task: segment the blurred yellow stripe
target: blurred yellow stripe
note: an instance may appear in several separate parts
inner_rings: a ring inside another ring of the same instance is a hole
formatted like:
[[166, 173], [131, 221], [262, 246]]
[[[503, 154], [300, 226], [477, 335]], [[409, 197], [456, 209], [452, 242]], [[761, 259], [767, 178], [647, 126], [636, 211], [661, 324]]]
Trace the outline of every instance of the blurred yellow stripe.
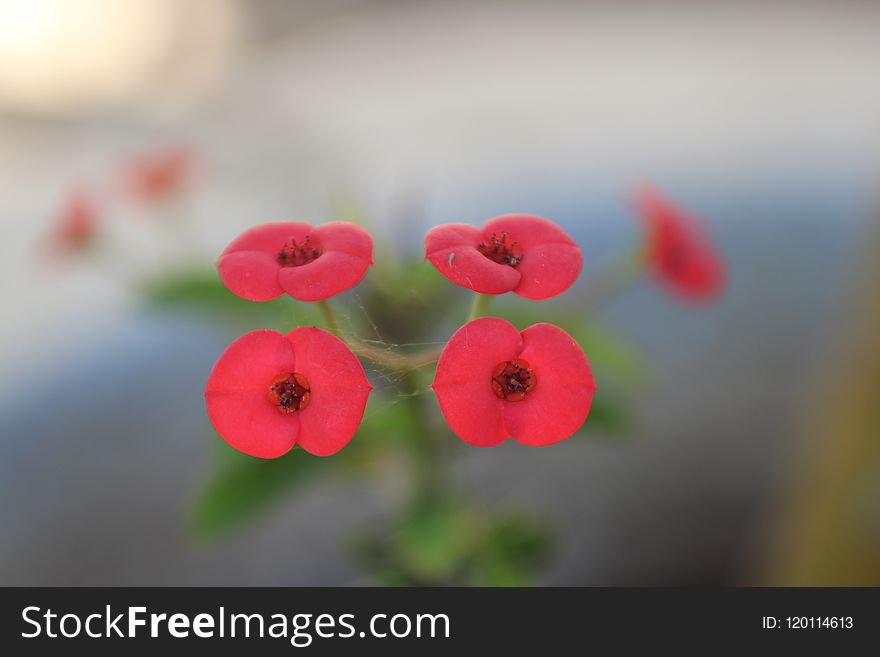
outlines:
[[880, 226], [879, 222], [874, 227], [870, 248], [862, 267], [856, 307], [851, 322], [844, 330], [845, 343], [837, 351], [840, 357], [827, 369], [828, 376], [814, 386], [815, 394], [805, 402], [808, 417], [814, 420], [806, 428], [805, 452], [772, 531], [778, 533], [768, 569], [758, 583], [771, 585], [816, 586], [880, 586]]

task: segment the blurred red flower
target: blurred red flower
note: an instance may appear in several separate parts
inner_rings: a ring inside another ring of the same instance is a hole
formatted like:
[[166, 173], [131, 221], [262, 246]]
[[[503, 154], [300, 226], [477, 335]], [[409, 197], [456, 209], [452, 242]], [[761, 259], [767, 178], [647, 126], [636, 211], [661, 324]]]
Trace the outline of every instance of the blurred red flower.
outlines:
[[520, 332], [505, 319], [486, 317], [470, 322], [457, 331], [443, 349], [432, 386], [448, 424], [461, 439], [476, 446], [487, 447], [496, 445], [511, 437], [526, 445], [548, 445], [566, 439], [575, 433], [587, 418], [596, 387], [589, 362], [577, 342], [559, 327], [545, 323], [536, 324]]
[[365, 229], [347, 222], [332, 222], [314, 227], [303, 222], [274, 222], [256, 226], [244, 232], [225, 249], [218, 260], [218, 269], [224, 285], [237, 296], [253, 301], [267, 301], [286, 293], [302, 301], [317, 301], [331, 297], [358, 284], [372, 263], [373, 239]]
[[191, 179], [194, 167], [194, 157], [190, 148], [182, 146], [174, 146], [163, 150], [144, 152], [131, 161], [123, 171], [127, 189], [134, 198], [147, 202], [157, 202], [176, 195], [184, 189]]
[[457, 223], [441, 225], [431, 229], [425, 237], [426, 258], [450, 281], [479, 293], [488, 294], [500, 294], [511, 291], [525, 298], [539, 300], [550, 298], [568, 289], [578, 277], [582, 266], [581, 250], [571, 237], [554, 222], [538, 216], [521, 214], [509, 214], [490, 219], [482, 229], [470, 225]]
[[362, 419], [371, 387], [358, 360], [343, 342], [328, 332], [312, 327], [301, 327], [285, 335], [269, 330], [254, 331], [235, 340], [219, 358], [210, 375], [205, 390], [208, 415], [216, 431], [234, 448], [249, 455], [264, 458], [278, 458], [298, 444], [309, 453], [320, 456], [332, 455], [343, 448], [355, 434]]
[[49, 235], [49, 241], [53, 248], [63, 251], [74, 251], [83, 249], [92, 243], [98, 232], [99, 224], [98, 212], [95, 200], [91, 194], [82, 188], [71, 193], [66, 199], [63, 206]]
[[720, 255], [704, 233], [701, 221], [689, 214], [653, 188], [645, 187], [638, 191], [635, 201], [637, 212], [645, 224], [647, 232], [647, 262], [655, 277], [680, 298], [691, 301], [704, 301], [719, 295], [724, 287], [726, 275], [724, 263]]

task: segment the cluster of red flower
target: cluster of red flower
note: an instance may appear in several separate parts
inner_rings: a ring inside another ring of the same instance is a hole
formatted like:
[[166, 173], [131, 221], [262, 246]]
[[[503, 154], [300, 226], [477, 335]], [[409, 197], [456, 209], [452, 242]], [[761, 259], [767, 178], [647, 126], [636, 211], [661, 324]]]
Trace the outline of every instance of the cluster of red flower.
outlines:
[[[341, 339], [322, 329], [301, 327], [285, 335], [266, 330], [252, 332], [236, 340], [219, 358], [205, 388], [208, 413], [216, 430], [233, 447], [252, 456], [271, 458], [281, 456], [297, 444], [310, 453], [323, 456], [337, 452], [351, 440], [361, 422], [371, 387], [357, 357]], [[495, 446], [510, 437], [525, 445], [548, 445], [571, 437], [587, 419], [596, 387], [588, 359], [576, 341], [561, 328], [543, 322], [520, 331], [504, 319], [485, 317], [468, 322], [453, 335], [440, 354], [433, 385], [442, 412], [453, 431], [466, 442], [483, 447]], [[580, 248], [568, 234], [550, 220], [532, 215], [512, 214], [494, 218], [480, 228], [464, 224], [447, 224], [431, 229], [425, 239], [426, 257], [448, 280], [481, 294], [514, 293], [531, 300], [547, 299], [566, 291], [579, 276], [583, 264]], [[372, 264], [373, 240], [367, 231], [347, 222], [333, 222], [317, 226], [296, 222], [277, 222], [253, 227], [234, 240], [219, 258], [218, 269], [224, 285], [235, 294], [251, 301], [267, 301], [286, 293], [302, 301], [323, 301], [358, 284]], [[637, 207], [648, 227], [644, 265], [683, 298], [696, 299], [716, 295], [724, 282], [720, 257], [699, 230], [697, 222], [652, 190], [639, 194]]]
[[[147, 205], [160, 203], [180, 193], [191, 180], [194, 169], [194, 158], [190, 148], [179, 145], [142, 152], [121, 167], [119, 187], [126, 197]], [[49, 246], [55, 251], [66, 252], [80, 251], [91, 245], [98, 236], [102, 221], [101, 205], [103, 200], [92, 187], [81, 185], [70, 192], [65, 201], [48, 237]]]

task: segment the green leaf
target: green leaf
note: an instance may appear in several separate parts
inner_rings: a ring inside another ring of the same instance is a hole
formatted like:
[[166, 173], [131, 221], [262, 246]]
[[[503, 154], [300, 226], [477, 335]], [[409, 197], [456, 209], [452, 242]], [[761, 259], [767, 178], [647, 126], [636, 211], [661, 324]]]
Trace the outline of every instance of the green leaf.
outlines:
[[196, 536], [203, 538], [212, 538], [230, 531], [267, 510], [285, 494], [304, 484], [315, 472], [326, 466], [327, 459], [312, 456], [297, 447], [278, 459], [268, 460], [247, 456], [228, 448], [217, 470], [197, 497], [191, 515], [191, 529]]
[[197, 303], [209, 306], [237, 305], [235, 296], [222, 285], [216, 270], [206, 268], [166, 273], [168, 274], [140, 285], [139, 289], [146, 299], [156, 305], [172, 305]]
[[375, 583], [382, 586], [393, 587], [415, 586], [419, 584], [418, 580], [407, 574], [402, 566], [394, 561], [394, 556], [386, 541], [375, 535], [365, 534], [356, 537], [351, 546], [351, 554], [360, 564], [363, 570], [367, 572]]
[[334, 467], [344, 474], [359, 476], [370, 473], [381, 476], [382, 472], [400, 452], [401, 445], [412, 438], [413, 432], [418, 430], [417, 423], [412, 407], [405, 399], [396, 398], [374, 391], [370, 398], [362, 421], [355, 436], [343, 450], [332, 457]]
[[381, 440], [386, 438], [410, 440], [413, 432], [423, 429], [418, 425], [418, 418], [409, 399], [404, 397], [396, 397], [389, 394], [378, 394], [374, 393], [370, 399], [357, 435], [365, 440]]
[[446, 585], [459, 582], [485, 534], [478, 515], [475, 511], [448, 495], [441, 493], [425, 493], [410, 502], [396, 522], [393, 531], [370, 529], [356, 539], [352, 546], [354, 555], [377, 582], [386, 585]]
[[588, 418], [579, 433], [584, 434], [598, 432], [605, 434], [622, 434], [627, 432], [633, 427], [633, 421], [629, 409], [604, 397], [600, 397], [601, 392], [597, 392], [597, 397], [593, 401]]
[[448, 321], [450, 309], [456, 302], [457, 293], [462, 290], [448, 284], [430, 264], [415, 260], [408, 260], [397, 264], [385, 263], [375, 266], [362, 285], [340, 301], [343, 316], [348, 316], [348, 325], [356, 334], [385, 342], [391, 345], [403, 345], [402, 350], [413, 349], [420, 352], [425, 346], [423, 341], [436, 335], [437, 327]]
[[581, 345], [588, 357], [598, 377], [606, 376], [616, 383], [631, 386], [643, 383], [648, 376], [648, 370], [640, 353], [630, 344], [613, 331], [595, 322], [586, 323], [582, 319], [579, 324], [573, 322], [574, 330], [569, 332]]
[[202, 268], [170, 272], [159, 278], [141, 284], [138, 289], [150, 308], [219, 316], [234, 323], [237, 329], [263, 328], [268, 324], [287, 332], [298, 326], [324, 326], [325, 322], [315, 304], [295, 301], [285, 295], [267, 302], [255, 303], [232, 294], [222, 283], [215, 269]]
[[141, 284], [138, 289], [146, 300], [152, 307], [169, 308], [183, 308], [187, 310], [221, 312], [239, 314], [251, 314], [256, 310], [263, 312], [278, 303], [258, 304], [239, 298], [226, 289], [215, 269], [201, 268], [197, 269], [170, 272], [160, 277]]
[[424, 581], [445, 581], [451, 578], [473, 546], [476, 521], [472, 513], [449, 498], [432, 496], [419, 500], [405, 515], [399, 530], [399, 555], [406, 569]]
[[507, 514], [491, 521], [485, 542], [477, 556], [474, 574], [476, 584], [491, 586], [521, 586], [533, 583], [536, 572], [548, 559], [553, 549], [554, 537], [548, 528], [534, 519], [520, 514]]
[[375, 279], [374, 283], [381, 287], [384, 293], [395, 298], [405, 298], [409, 296], [420, 296], [443, 290], [439, 288], [446, 288], [445, 279], [439, 275], [434, 267], [418, 258], [407, 258], [392, 265], [378, 267], [375, 273]]

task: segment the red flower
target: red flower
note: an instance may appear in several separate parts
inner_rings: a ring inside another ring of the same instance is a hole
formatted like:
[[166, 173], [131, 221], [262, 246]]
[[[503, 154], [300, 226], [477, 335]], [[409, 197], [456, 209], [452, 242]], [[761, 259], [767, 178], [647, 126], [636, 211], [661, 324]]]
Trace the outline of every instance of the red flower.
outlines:
[[479, 293], [488, 294], [500, 294], [511, 291], [528, 299], [541, 300], [555, 296], [569, 288], [579, 275], [582, 265], [581, 251], [571, 237], [552, 221], [538, 216], [521, 214], [508, 214], [489, 220], [482, 229], [470, 225], [457, 223], [438, 226], [428, 232], [425, 239], [426, 258], [450, 281]]
[[692, 301], [701, 301], [717, 296], [725, 285], [725, 268], [722, 258], [703, 232], [700, 221], [651, 188], [643, 188], [636, 196], [636, 208], [647, 229], [647, 261], [656, 278], [681, 298]]
[[256, 226], [244, 232], [225, 249], [218, 260], [218, 269], [224, 285], [237, 296], [253, 301], [268, 301], [286, 292], [295, 298], [304, 301], [315, 301], [329, 298], [354, 286], [362, 279], [372, 262], [373, 241], [369, 233], [362, 228], [348, 222], [333, 222], [314, 227], [302, 222], [276, 222]]
[[49, 237], [49, 241], [54, 247], [63, 251], [71, 251], [80, 250], [91, 244], [97, 234], [99, 221], [96, 205], [92, 196], [84, 190], [77, 190], [68, 197]]
[[358, 429], [371, 388], [360, 362], [342, 341], [325, 331], [311, 327], [301, 327], [285, 335], [269, 330], [258, 330], [240, 337], [227, 348], [213, 368], [205, 389], [208, 414], [215, 429], [235, 449], [256, 457], [275, 458], [287, 453], [296, 443], [311, 454], [322, 456], [334, 454], [347, 444]]
[[191, 150], [181, 145], [161, 151], [143, 153], [133, 160], [124, 171], [128, 189], [134, 197], [146, 202], [157, 202], [172, 196], [181, 191], [190, 180], [193, 172], [194, 159]]
[[563, 330], [551, 324], [538, 323], [520, 332], [506, 320], [487, 316], [470, 322], [454, 334], [442, 351], [433, 384], [442, 412], [453, 431], [466, 442], [482, 447], [496, 446], [509, 436], [526, 445], [547, 445], [566, 439], [576, 432], [587, 418], [595, 390], [595, 384], [588, 360], [576, 341]]

